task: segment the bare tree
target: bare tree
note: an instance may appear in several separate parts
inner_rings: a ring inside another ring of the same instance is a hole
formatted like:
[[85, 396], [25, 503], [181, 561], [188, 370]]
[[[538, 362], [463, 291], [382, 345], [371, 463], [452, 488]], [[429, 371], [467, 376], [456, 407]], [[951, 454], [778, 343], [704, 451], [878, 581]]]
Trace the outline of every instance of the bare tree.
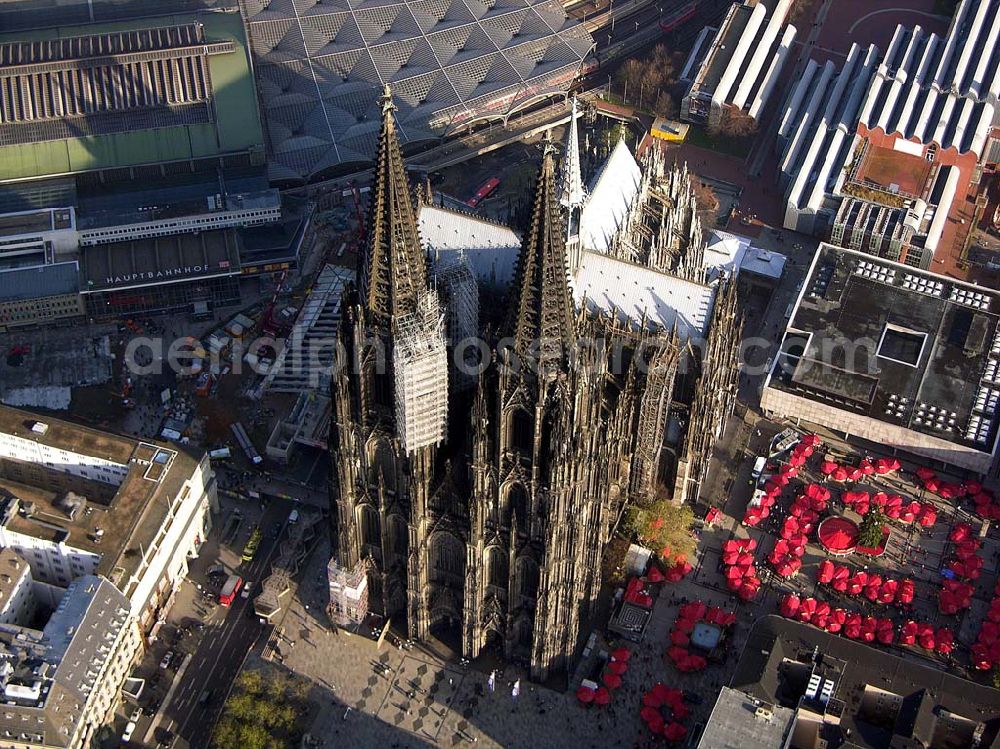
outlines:
[[710, 130], [715, 135], [720, 135], [731, 138], [740, 139], [752, 137], [757, 132], [757, 122], [748, 114], [735, 106], [725, 105], [723, 109], [719, 124]]

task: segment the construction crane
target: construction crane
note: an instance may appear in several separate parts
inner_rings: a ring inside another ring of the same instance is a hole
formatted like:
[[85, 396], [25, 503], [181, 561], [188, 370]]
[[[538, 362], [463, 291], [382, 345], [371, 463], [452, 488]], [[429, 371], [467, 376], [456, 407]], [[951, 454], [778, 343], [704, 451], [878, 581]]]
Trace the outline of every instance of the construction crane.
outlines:
[[278, 298], [281, 292], [288, 273], [287, 269], [282, 271], [276, 283], [274, 292], [270, 301], [263, 314], [261, 326], [263, 332], [268, 335], [274, 337], [278, 337], [288, 332], [289, 324], [279, 319], [275, 313]]

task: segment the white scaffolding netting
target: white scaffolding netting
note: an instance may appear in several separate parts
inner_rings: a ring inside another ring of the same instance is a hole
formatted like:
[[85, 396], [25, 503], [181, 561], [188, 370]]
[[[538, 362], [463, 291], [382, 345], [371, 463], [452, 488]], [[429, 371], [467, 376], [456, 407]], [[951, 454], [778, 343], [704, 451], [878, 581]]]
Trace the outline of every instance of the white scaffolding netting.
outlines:
[[445, 337], [445, 321], [436, 292], [422, 294], [414, 313], [402, 317], [398, 320], [394, 340], [393, 363], [395, 382], [395, 398], [398, 435], [408, 455], [420, 447], [439, 444], [445, 437], [447, 413], [448, 385], [447, 351]]

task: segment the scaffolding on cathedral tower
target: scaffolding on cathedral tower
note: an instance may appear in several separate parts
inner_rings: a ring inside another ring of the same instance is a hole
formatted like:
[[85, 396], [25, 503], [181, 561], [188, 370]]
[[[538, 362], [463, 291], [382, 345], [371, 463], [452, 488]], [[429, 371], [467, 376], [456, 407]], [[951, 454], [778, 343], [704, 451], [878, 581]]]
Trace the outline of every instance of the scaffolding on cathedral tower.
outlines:
[[447, 413], [448, 387], [447, 353], [445, 339], [445, 319], [436, 293], [431, 291], [420, 294], [416, 311], [399, 317], [394, 338], [393, 364], [395, 379], [395, 405], [398, 434], [408, 455], [419, 448], [439, 444], [445, 438]]

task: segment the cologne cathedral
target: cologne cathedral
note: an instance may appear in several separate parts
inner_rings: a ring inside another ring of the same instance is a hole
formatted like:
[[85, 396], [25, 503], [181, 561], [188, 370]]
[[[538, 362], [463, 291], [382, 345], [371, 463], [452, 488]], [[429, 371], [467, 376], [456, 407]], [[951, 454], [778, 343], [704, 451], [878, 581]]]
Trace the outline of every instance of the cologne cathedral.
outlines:
[[[580, 175], [575, 112], [558, 173], [555, 146], [545, 145], [534, 191], [530, 222], [524, 234], [503, 313], [477, 333], [482, 342], [474, 361], [450, 332], [459, 295], [441, 281], [418, 232], [417, 212], [426, 196], [411, 188], [401, 158], [390, 92], [386, 91], [363, 251], [355, 283], [344, 292], [338, 337], [342, 362], [332, 380], [331, 475], [331, 619], [344, 625], [360, 620], [370, 607], [420, 641], [434, 635], [473, 659], [486, 650], [530, 665], [532, 679], [543, 680], [571, 668], [602, 591], [602, 555], [628, 503], [646, 503], [667, 485], [679, 502], [702, 480], [718, 432], [735, 399], [735, 339], [738, 329], [734, 284], [665, 276], [663, 247], [669, 245], [683, 267], [684, 245], [702, 241], [686, 221], [678, 244], [677, 214], [690, 196], [677, 197], [677, 174], [654, 165], [660, 176], [638, 178], [630, 215], [621, 220], [621, 231], [646, 240], [615, 240], [599, 260], [662, 276], [668, 284], [692, 284], [711, 301], [696, 347], [690, 321], [665, 324], [654, 314], [629, 315], [573, 293], [572, 274], [588, 272], [578, 233], [585, 190]], [[671, 422], [688, 434], [673, 454], [663, 449]], [[642, 246], [645, 264], [613, 256], [624, 247], [634, 256]], [[637, 206], [656, 199], [656, 212]]]

